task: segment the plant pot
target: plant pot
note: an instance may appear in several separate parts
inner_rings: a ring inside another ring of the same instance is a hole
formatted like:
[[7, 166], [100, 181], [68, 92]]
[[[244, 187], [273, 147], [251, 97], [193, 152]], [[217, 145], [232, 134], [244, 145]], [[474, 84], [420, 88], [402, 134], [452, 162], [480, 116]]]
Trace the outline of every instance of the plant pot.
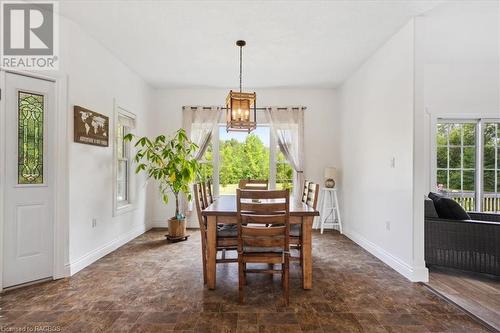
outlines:
[[180, 220], [175, 218], [170, 218], [168, 221], [168, 232], [169, 236], [174, 238], [181, 237], [185, 237], [186, 233], [186, 220], [184, 219]]

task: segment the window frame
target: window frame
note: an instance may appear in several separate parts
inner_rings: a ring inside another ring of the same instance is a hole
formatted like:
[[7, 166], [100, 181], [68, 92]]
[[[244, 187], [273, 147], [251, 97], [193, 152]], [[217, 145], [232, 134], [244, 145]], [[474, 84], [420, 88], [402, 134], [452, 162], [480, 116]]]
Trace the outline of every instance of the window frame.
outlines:
[[488, 117], [483, 117], [472, 114], [470, 115], [436, 115], [431, 118], [430, 137], [431, 154], [430, 163], [430, 167], [431, 173], [429, 178], [431, 191], [437, 191], [437, 146], [437, 125], [441, 123], [473, 123], [476, 127], [476, 135], [475, 178], [475, 211], [479, 212], [483, 212], [483, 206], [484, 186], [483, 182], [484, 170], [484, 133], [485, 123], [500, 123], [500, 118]]
[[[124, 150], [123, 157], [118, 156], [118, 143], [117, 130], [120, 123], [120, 118], [128, 118], [133, 125], [129, 127], [127, 126], [123, 126], [124, 128], [128, 128], [128, 131], [123, 133], [124, 136], [136, 127], [136, 115], [115, 103], [113, 134], [113, 212], [113, 216], [118, 216], [132, 211], [136, 209], [136, 196], [135, 175], [132, 171], [132, 164], [133, 154], [131, 144], [125, 142], [123, 148]], [[123, 200], [119, 201], [117, 198], [118, 192], [117, 188], [118, 184], [118, 167], [120, 161], [125, 161], [127, 166], [126, 175], [126, 192], [127, 200]]]

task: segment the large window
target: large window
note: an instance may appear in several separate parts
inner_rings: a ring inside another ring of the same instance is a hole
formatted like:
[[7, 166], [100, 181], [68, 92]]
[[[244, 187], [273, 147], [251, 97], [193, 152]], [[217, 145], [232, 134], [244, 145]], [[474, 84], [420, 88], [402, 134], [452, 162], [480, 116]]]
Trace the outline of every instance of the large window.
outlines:
[[202, 178], [212, 178], [216, 195], [226, 195], [235, 194], [238, 186], [239, 180], [248, 178], [253, 179], [269, 179], [270, 188], [292, 188], [293, 170], [279, 150], [277, 143], [272, 136], [270, 126], [261, 125], [251, 133], [241, 132], [227, 132], [225, 125], [221, 124], [217, 132], [202, 159]]
[[498, 182], [499, 174], [499, 159], [498, 120], [454, 120], [438, 119], [436, 131], [436, 158], [435, 171], [436, 189], [457, 201], [468, 211], [480, 211], [495, 212], [500, 211], [500, 199]]

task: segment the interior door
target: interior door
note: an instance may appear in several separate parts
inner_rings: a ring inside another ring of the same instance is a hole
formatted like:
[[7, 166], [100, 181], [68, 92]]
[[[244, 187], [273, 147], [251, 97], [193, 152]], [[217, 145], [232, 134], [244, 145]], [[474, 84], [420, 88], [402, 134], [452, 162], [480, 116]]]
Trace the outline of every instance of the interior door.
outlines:
[[53, 195], [54, 131], [54, 82], [11, 73], [6, 73], [5, 80], [6, 132], [5, 149], [6, 153], [5, 170], [6, 174], [5, 185], [5, 193], [3, 241], [3, 288], [9, 287], [53, 276]]

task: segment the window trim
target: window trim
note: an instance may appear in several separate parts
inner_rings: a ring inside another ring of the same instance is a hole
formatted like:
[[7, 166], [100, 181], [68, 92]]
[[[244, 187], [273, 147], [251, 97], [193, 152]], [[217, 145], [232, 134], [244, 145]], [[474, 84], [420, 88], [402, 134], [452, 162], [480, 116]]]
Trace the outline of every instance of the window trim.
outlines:
[[484, 163], [484, 143], [483, 145], [484, 127], [484, 123], [495, 122], [500, 123], [500, 118], [488, 116], [485, 117], [477, 114], [462, 115], [452, 114], [437, 114], [431, 116], [430, 123], [430, 167], [429, 188], [433, 191], [437, 191], [437, 144], [436, 140], [438, 123], [474, 123], [476, 126], [476, 143], [475, 186], [475, 210], [478, 212], [483, 212], [483, 196], [484, 192], [483, 185]]
[[136, 201], [136, 186], [135, 175], [132, 171], [131, 164], [132, 166], [132, 149], [131, 145], [127, 145], [128, 164], [127, 173], [127, 203], [123, 204], [120, 204], [117, 199], [117, 186], [118, 182], [117, 178], [118, 168], [118, 146], [116, 129], [119, 123], [120, 116], [131, 119], [134, 123], [134, 127], [130, 128], [132, 129], [136, 127], [137, 118], [135, 114], [120, 106], [115, 101], [113, 123], [113, 189], [112, 193], [113, 197], [113, 216], [117, 216], [128, 213], [135, 210], [137, 208]]

